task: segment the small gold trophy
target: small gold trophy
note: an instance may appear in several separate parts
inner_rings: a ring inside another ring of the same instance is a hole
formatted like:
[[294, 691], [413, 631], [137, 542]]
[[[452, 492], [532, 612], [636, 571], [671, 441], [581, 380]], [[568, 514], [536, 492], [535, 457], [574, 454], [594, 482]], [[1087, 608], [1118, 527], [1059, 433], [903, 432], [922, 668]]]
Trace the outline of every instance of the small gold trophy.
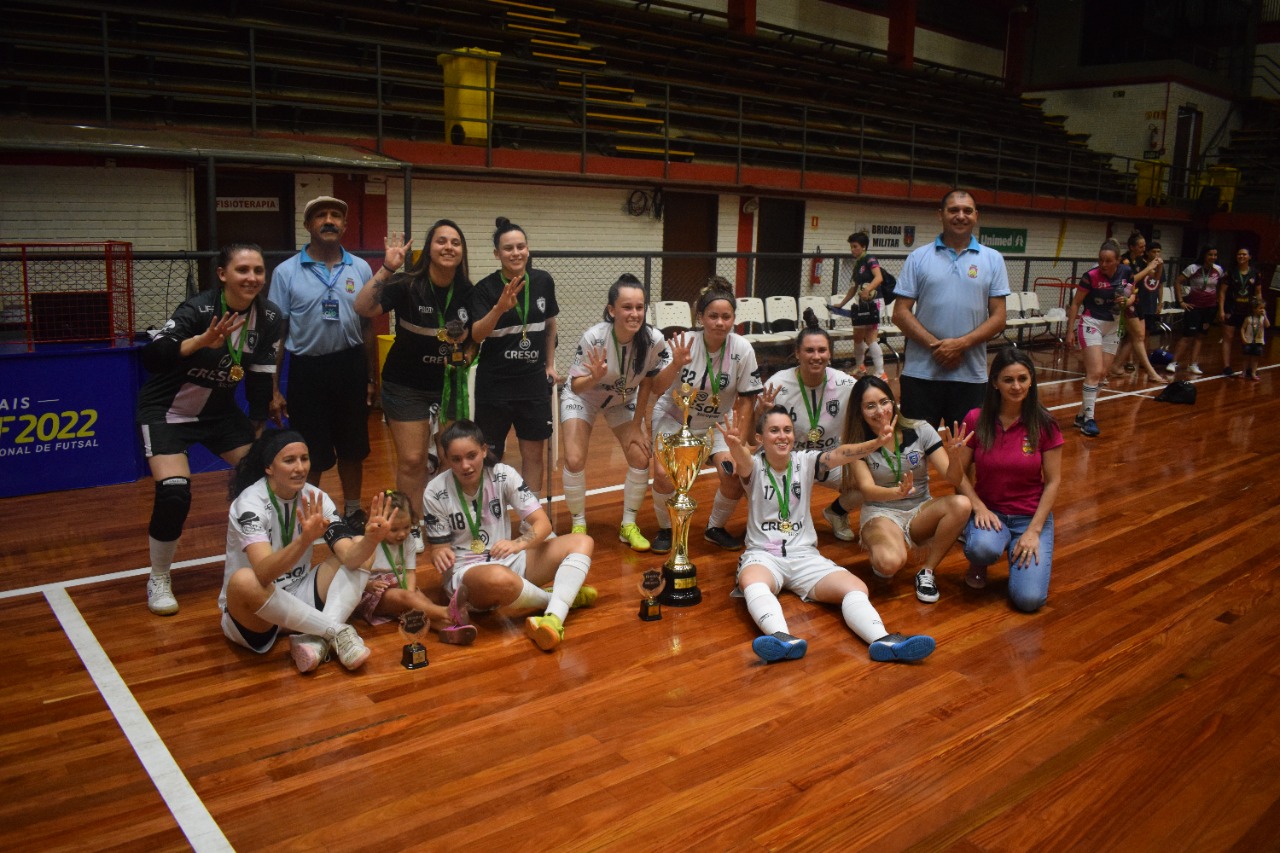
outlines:
[[402, 636], [410, 642], [403, 647], [401, 665], [410, 670], [428, 666], [427, 651], [420, 641], [428, 626], [425, 614], [419, 610], [409, 610], [402, 614], [399, 621], [399, 629]]
[[644, 572], [638, 588], [642, 597], [639, 613], [639, 618], [644, 621], [656, 621], [662, 619], [661, 606], [658, 598], [662, 593], [666, 585], [662, 573], [658, 570], [652, 569]]
[[678, 433], [658, 434], [655, 452], [675, 486], [675, 496], [667, 502], [673, 518], [673, 547], [671, 555], [663, 566], [665, 589], [659, 598], [662, 602], [679, 607], [697, 605], [701, 600], [701, 592], [697, 585], [696, 566], [688, 559], [687, 546], [690, 519], [698, 504], [688, 496], [692, 485], [713, 447], [713, 427], [708, 429], [705, 435], [696, 435], [689, 430], [689, 406], [697, 394], [689, 383], [683, 383], [673, 394], [683, 411], [682, 426]]

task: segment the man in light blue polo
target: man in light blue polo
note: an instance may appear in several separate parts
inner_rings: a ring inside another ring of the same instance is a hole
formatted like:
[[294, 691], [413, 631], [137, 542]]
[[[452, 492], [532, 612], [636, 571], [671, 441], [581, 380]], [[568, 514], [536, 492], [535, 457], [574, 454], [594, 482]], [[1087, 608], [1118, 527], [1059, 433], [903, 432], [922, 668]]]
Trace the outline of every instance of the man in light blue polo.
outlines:
[[377, 359], [369, 324], [353, 309], [356, 295], [373, 274], [368, 263], [346, 251], [340, 244], [346, 229], [347, 203], [331, 196], [321, 196], [305, 204], [303, 222], [312, 239], [299, 253], [280, 264], [273, 273], [269, 296], [283, 311], [287, 324], [286, 347], [289, 354], [287, 401], [276, 386], [271, 415], [277, 422], [288, 416], [291, 426], [305, 437], [312, 462], [308, 481], [318, 485], [321, 473], [337, 465], [344, 501], [343, 517], [360, 533], [366, 516], [360, 506], [363, 461], [369, 454], [368, 413], [375, 385]]
[[946, 194], [939, 213], [943, 231], [932, 243], [919, 247], [908, 256], [897, 282], [893, 320], [906, 336], [905, 363], [900, 376], [901, 411], [905, 417], [923, 420], [936, 427], [942, 421], [949, 427], [962, 420], [969, 410], [981, 406], [987, 377], [986, 343], [1004, 330], [1006, 317], [1005, 297], [1010, 294], [1006, 268], [1000, 252], [980, 244], [973, 234], [978, 218], [975, 202], [967, 191], [955, 189]]

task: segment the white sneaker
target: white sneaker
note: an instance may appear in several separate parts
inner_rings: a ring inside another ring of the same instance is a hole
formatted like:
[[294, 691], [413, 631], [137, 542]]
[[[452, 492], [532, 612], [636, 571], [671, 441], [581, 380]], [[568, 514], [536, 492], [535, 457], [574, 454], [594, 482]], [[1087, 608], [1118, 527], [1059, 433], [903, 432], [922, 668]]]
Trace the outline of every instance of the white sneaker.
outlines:
[[415, 554], [420, 554], [424, 552], [425, 544], [420, 527], [415, 526], [410, 529], [411, 537]]
[[337, 633], [331, 642], [332, 647], [345, 668], [349, 670], [355, 670], [367, 660], [371, 653], [352, 625], [344, 625]]
[[1172, 361], [1167, 364], [1165, 368], [1166, 372], [1173, 374], [1177, 372], [1178, 368], [1178, 364], [1176, 361]]
[[163, 575], [151, 575], [148, 580], [147, 589], [148, 607], [151, 612], [157, 615], [166, 616], [176, 614], [180, 608], [171, 588], [171, 577], [168, 573]]
[[1189, 368], [1189, 373], [1196, 375], [1202, 375], [1203, 372], [1198, 363], [1192, 363]]
[[293, 660], [300, 673], [311, 672], [328, 657], [328, 647], [324, 639], [319, 636], [306, 634], [290, 635], [290, 653]]
[[841, 541], [855, 541], [855, 536], [849, 524], [848, 516], [840, 516], [829, 507], [823, 509], [823, 518], [831, 525], [834, 536]]

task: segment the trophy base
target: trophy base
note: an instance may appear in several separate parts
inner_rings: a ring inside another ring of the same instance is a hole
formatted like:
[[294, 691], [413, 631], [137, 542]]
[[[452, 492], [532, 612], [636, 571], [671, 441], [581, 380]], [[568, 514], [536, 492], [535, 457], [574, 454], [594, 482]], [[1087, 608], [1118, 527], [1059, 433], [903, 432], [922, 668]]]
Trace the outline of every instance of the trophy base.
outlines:
[[639, 612], [639, 618], [643, 621], [657, 621], [662, 619], [661, 609], [661, 605], [657, 599], [653, 598], [641, 600]]
[[664, 590], [657, 599], [663, 604], [675, 607], [688, 607], [698, 605], [702, 600], [701, 590], [697, 585], [696, 575], [688, 576], [683, 576], [678, 579], [668, 570], [664, 568], [664, 575], [668, 581]]
[[401, 664], [405, 669], [416, 669], [428, 666], [427, 652], [426, 648], [418, 642], [403, 645]]

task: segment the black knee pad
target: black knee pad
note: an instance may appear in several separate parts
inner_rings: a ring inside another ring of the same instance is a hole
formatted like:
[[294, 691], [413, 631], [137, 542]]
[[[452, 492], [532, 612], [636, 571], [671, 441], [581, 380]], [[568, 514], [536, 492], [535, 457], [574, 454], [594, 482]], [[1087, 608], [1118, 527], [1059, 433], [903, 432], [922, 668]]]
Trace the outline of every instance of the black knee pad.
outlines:
[[179, 540], [191, 503], [190, 479], [181, 476], [167, 478], [156, 483], [153, 510], [149, 526], [149, 535], [158, 541], [169, 542]]

